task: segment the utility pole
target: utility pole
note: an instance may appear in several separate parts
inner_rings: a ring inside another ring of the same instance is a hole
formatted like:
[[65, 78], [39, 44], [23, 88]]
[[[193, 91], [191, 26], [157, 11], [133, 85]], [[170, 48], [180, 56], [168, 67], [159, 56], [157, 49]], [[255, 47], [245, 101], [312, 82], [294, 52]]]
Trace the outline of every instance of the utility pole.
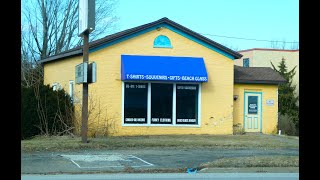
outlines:
[[81, 131], [82, 143], [88, 143], [87, 137], [88, 129], [88, 84], [93, 82], [89, 82], [88, 79], [89, 75], [92, 78], [88, 71], [89, 63], [88, 64], [89, 58], [89, 34], [94, 30], [95, 26], [95, 0], [79, 0], [79, 36], [83, 36], [83, 63], [75, 67], [81, 67], [79, 72], [83, 71], [80, 74], [80, 78], [79, 82], [77, 81], [79, 76], [77, 71], [76, 72], [76, 82], [80, 84], [81, 82], [83, 86], [82, 93], [82, 122]]
[[[82, 99], [82, 124], [81, 131], [82, 141], [83, 143], [87, 143], [88, 122], [88, 82], [84, 82], [83, 84]], [[88, 63], [89, 55], [89, 32], [87, 29], [83, 34], [84, 43], [83, 46], [83, 63]]]

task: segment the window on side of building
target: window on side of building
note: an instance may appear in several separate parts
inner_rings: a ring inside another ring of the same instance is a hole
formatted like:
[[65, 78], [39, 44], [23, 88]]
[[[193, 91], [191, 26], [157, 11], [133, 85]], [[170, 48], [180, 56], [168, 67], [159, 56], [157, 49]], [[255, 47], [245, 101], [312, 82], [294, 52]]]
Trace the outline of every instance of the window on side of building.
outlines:
[[198, 124], [198, 97], [199, 85], [197, 84], [177, 84], [176, 87], [176, 124], [192, 124], [194, 125]]
[[244, 58], [243, 61], [243, 67], [249, 67], [250, 65], [250, 59], [248, 58]]
[[146, 124], [147, 122], [147, 111], [148, 91], [148, 83], [131, 83], [127, 82], [123, 84], [125, 85], [124, 99], [124, 124]]
[[155, 83], [151, 83], [151, 124], [172, 124], [172, 115], [173, 89], [173, 84]]

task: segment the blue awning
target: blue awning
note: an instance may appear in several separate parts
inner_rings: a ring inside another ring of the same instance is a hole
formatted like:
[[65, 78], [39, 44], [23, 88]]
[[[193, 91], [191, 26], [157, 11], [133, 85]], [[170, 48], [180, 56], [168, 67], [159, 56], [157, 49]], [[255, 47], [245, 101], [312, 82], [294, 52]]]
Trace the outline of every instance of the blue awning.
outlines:
[[152, 56], [130, 55], [121, 55], [121, 80], [126, 80], [149, 81], [174, 81], [197, 82], [208, 82], [208, 77], [203, 58], [197, 57], [186, 57], [164, 56]]

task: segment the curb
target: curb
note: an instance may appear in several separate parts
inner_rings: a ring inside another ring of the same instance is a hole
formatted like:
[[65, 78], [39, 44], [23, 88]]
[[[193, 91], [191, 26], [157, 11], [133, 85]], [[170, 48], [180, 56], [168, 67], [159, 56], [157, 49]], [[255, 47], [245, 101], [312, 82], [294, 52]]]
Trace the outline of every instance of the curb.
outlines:
[[200, 170], [199, 173], [299, 173], [299, 167], [248, 167], [244, 168], [205, 168]]

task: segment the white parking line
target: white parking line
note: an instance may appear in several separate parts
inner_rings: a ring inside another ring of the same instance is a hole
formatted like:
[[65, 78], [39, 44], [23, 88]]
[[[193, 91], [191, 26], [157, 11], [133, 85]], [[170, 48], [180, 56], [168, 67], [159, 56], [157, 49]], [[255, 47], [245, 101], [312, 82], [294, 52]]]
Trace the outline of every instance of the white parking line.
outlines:
[[154, 165], [144, 160], [142, 160], [142, 159], [132, 155], [129, 156], [136, 158], [145, 163], [151, 166], [152, 166]]
[[79, 166], [76, 162], [69, 158], [72, 162], [80, 168], [81, 168], [80, 165]]
[[[104, 168], [108, 168], [115, 167], [113, 168], [120, 167], [125, 167], [124, 165], [116, 166], [106, 166], [92, 167], [88, 167], [82, 166], [82, 167], [75, 161], [83, 161], [81, 157], [78, 157], [82, 155], [59, 155], [68, 159], [73, 163], [79, 168], [84, 169]], [[138, 157], [131, 155], [127, 155], [127, 158], [135, 158], [148, 165], [142, 165], [130, 166], [133, 167], [141, 167], [150, 166], [154, 166], [153, 164], [146, 161]], [[93, 159], [97, 159], [99, 158], [99, 155], [93, 155], [92, 155], [93, 157], [91, 158], [86, 157], [85, 160], [86, 161], [90, 160], [90, 162], [99, 161], [110, 161], [106, 159], [100, 160], [91, 160]], [[120, 158], [125, 161], [131, 161], [129, 160], [124, 159]], [[88, 154], [84, 156], [91, 156]], [[105, 155], [100, 155], [100, 156], [107, 156]], [[116, 161], [119, 162], [120, 160]], [[98, 157], [94, 157], [96, 156], [98, 156]], [[116, 160], [111, 160], [114, 161]], [[122, 156], [123, 158], [123, 155]]]

